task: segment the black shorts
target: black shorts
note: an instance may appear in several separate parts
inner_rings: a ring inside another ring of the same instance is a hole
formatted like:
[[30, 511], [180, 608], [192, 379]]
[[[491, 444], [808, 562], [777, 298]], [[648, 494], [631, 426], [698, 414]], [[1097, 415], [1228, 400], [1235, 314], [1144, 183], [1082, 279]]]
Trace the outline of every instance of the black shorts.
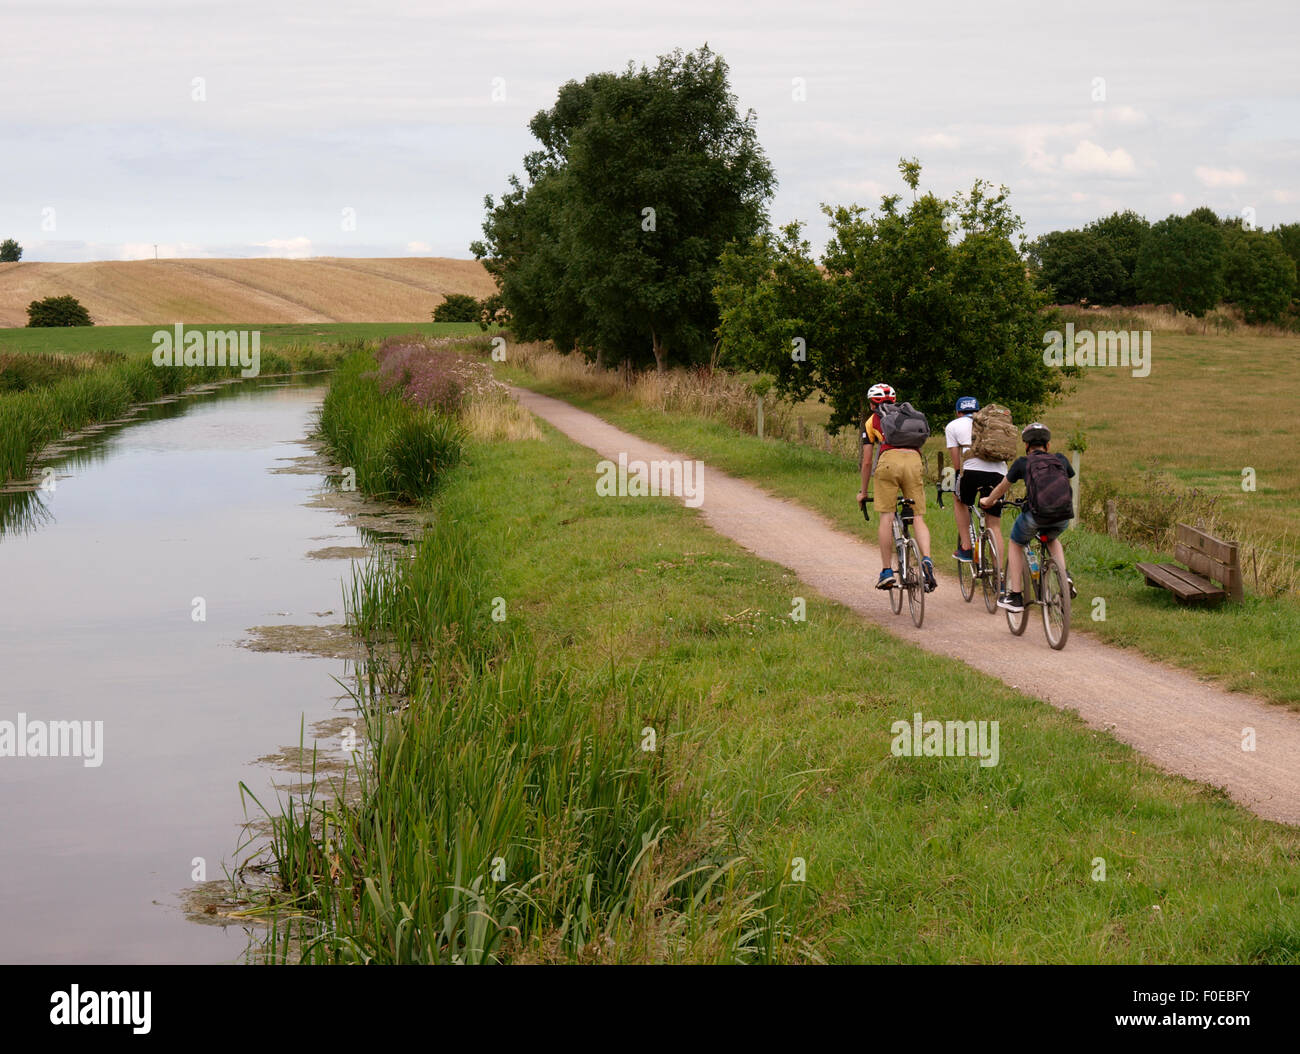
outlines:
[[[1001, 473], [978, 470], [964, 470], [959, 476], [958, 499], [967, 506], [974, 506], [981, 491], [991, 492], [1006, 477]], [[1001, 516], [1005, 504], [1000, 499], [996, 504], [984, 510], [986, 515], [997, 517]]]

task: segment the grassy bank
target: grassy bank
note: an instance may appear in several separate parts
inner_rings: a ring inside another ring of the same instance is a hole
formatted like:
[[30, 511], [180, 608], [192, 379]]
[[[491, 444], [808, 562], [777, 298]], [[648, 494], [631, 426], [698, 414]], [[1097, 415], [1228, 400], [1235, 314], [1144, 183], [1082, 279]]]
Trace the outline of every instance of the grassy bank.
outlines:
[[[0, 485], [29, 477], [30, 460], [45, 444], [69, 432], [120, 417], [133, 405], [178, 393], [197, 384], [240, 375], [240, 366], [156, 366], [148, 354], [131, 355], [110, 351], [0, 354]], [[303, 345], [261, 351], [261, 375], [325, 369], [337, 362], [343, 354], [339, 347]]]
[[[789, 619], [797, 582], [702, 526], [696, 514], [670, 499], [599, 498], [594, 491], [594, 455], [543, 426], [543, 439], [502, 444], [472, 440], [438, 498], [439, 522], [406, 565], [375, 564], [359, 578], [349, 608], [353, 621], [375, 645], [362, 691], [376, 744], [361, 806], [329, 818], [329, 854], [300, 818], [280, 828], [282, 868], [299, 904], [325, 914], [314, 959], [697, 961], [821, 958], [858, 962], [1300, 962], [1300, 833], [1258, 820], [1213, 791], [1158, 772], [1125, 746], [990, 678], [896, 640], [835, 605], [808, 597], [806, 622]], [[974, 759], [893, 757], [890, 724], [921, 709], [927, 719], [998, 720], [1000, 763], [982, 768]], [[843, 482], [808, 456], [804, 470], [840, 497]], [[748, 446], [719, 426], [717, 436], [760, 464], [764, 445]], [[646, 727], [656, 730], [656, 752], [642, 751]], [[806, 882], [792, 882], [795, 858], [806, 867]]]
[[[304, 935], [310, 962], [679, 961], [783, 961], [805, 956], [783, 908], [782, 871], [756, 868], [729, 830], [723, 803], [709, 798], [692, 764], [702, 748], [688, 719], [696, 701], [661, 677], [643, 675], [632, 663], [579, 670], [557, 663], [519, 617], [502, 617], [516, 597], [495, 597], [494, 538], [478, 530], [476, 500], [443, 460], [433, 479], [407, 494], [414, 499], [444, 489], [436, 521], [406, 560], [378, 557], [356, 576], [348, 606], [349, 620], [369, 649], [356, 692], [372, 747], [356, 800], [289, 810], [275, 820], [273, 850], [285, 894], [320, 921]], [[419, 376], [386, 388], [380, 362], [368, 353], [353, 356], [337, 373], [322, 413], [322, 429], [340, 460], [380, 466], [356, 475], [363, 492], [392, 496], [387, 463], [417, 458], [428, 442], [418, 431], [465, 440], [456, 417], [410, 404]], [[535, 446], [525, 438], [481, 450]]]
[[[1227, 605], [1212, 611], [1181, 608], [1168, 594], [1147, 588], [1134, 568], [1136, 562], [1170, 557], [1098, 534], [1072, 528], [1064, 544], [1080, 594], [1073, 626], [1112, 643], [1220, 680], [1227, 688], [1254, 692], [1279, 702], [1300, 706], [1300, 596], [1269, 597], [1249, 595], [1242, 605]], [[759, 439], [715, 418], [688, 412], [670, 412], [638, 404], [618, 384], [595, 392], [582, 390], [566, 379], [545, 381], [514, 367], [499, 369], [499, 375], [527, 387], [565, 399], [629, 431], [706, 462], [709, 467], [754, 481], [773, 494], [799, 501], [851, 533], [862, 533], [864, 523], [853, 499], [858, 485], [857, 467], [843, 457], [796, 444]], [[931, 488], [928, 517], [939, 571], [951, 570], [957, 532], [951, 512], [935, 507]], [[1104, 620], [1093, 620], [1093, 612], [1103, 613], [1097, 599], [1105, 600]]]

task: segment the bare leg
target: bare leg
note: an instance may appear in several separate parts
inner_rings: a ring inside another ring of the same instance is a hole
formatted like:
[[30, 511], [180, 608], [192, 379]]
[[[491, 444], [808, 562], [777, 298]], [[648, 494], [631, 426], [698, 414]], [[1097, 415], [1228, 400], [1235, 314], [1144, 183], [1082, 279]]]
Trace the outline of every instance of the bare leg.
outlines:
[[1007, 577], [1007, 592], [1020, 592], [1025, 568], [1025, 557], [1023, 547], [1013, 542], [1010, 547]]
[[1066, 562], [1063, 549], [1059, 537], [1052, 540], [1049, 545], [1049, 551], [1052, 558], [1061, 571], [1064, 576], [1067, 572]]
[[919, 547], [923, 557], [930, 557], [931, 553], [930, 546], [930, 533], [924, 519], [919, 516], [915, 516], [913, 522], [913, 530]]
[[995, 549], [992, 562], [1000, 567], [1001, 553], [1005, 551], [1005, 546], [1002, 534], [1001, 517], [986, 515], [986, 524], [993, 537]]
[[971, 515], [969, 507], [958, 498], [954, 497], [954, 513], [957, 527], [959, 548], [965, 548], [969, 540], [970, 532]]
[[890, 512], [879, 513], [878, 539], [882, 558], [882, 568], [891, 568], [894, 558], [894, 551], [892, 531], [892, 522], [894, 513]]

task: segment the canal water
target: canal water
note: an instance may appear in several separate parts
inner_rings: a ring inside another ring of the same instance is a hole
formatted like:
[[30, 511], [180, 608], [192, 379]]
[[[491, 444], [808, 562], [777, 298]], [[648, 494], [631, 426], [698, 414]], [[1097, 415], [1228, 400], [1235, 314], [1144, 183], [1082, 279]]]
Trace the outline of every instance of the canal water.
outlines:
[[[0, 723], [88, 722], [103, 729], [97, 762], [84, 742], [81, 757], [0, 756], [0, 960], [9, 963], [205, 963], [241, 961], [262, 930], [250, 923], [199, 924], [184, 909], [200, 860], [210, 881], [246, 858], [244, 822], [261, 814], [241, 800], [240, 780], [271, 806], [302, 778], [259, 759], [298, 744], [301, 730], [310, 751], [314, 724], [347, 715], [349, 703], [335, 677], [347, 682], [350, 666], [342, 659], [250, 651], [237, 643], [255, 626], [341, 624], [343, 583], [350, 575], [351, 559], [310, 559], [308, 552], [365, 544], [337, 510], [311, 503], [327, 483], [319, 473], [283, 472], [300, 456], [325, 390], [321, 384], [264, 379], [148, 408], [132, 422], [102, 431], [51, 460], [53, 489], [0, 496]], [[338, 741], [322, 738], [321, 748], [339, 753]]]

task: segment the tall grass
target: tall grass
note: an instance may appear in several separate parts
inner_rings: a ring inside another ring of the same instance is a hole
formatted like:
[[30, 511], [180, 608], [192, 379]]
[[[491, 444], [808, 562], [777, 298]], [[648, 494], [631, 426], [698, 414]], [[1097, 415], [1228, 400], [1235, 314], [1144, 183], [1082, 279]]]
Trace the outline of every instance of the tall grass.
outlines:
[[[284, 894], [316, 920], [299, 926], [295, 938], [308, 962], [421, 963], [495, 963], [509, 961], [775, 961], [801, 953], [781, 912], [781, 881], [761, 878], [730, 842], [721, 811], [705, 797], [699, 772], [690, 765], [695, 746], [683, 730], [683, 702], [663, 681], [618, 668], [575, 677], [544, 657], [521, 629], [505, 629], [490, 620], [491, 591], [482, 572], [469, 509], [451, 497], [409, 560], [378, 555], [355, 575], [347, 607], [351, 624], [369, 649], [355, 692], [372, 748], [359, 773], [360, 801], [289, 803], [273, 821], [273, 849]], [[283, 928], [274, 943], [282, 959], [290, 953]], [[646, 729], [655, 729], [655, 750], [645, 750]]]
[[417, 406], [382, 389], [373, 354], [369, 350], [352, 353], [340, 367], [321, 408], [320, 429], [342, 464], [355, 470], [358, 488], [364, 493], [406, 503], [417, 503], [435, 492], [445, 474], [460, 460], [464, 433], [455, 417]]

